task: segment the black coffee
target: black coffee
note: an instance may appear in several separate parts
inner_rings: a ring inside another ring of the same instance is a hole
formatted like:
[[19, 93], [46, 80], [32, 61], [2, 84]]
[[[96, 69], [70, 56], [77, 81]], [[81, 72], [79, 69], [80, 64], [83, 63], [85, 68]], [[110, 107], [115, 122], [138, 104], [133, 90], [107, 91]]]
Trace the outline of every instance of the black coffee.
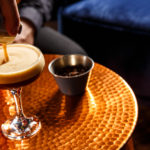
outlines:
[[60, 67], [58, 71], [57, 69], [55, 73], [58, 75], [63, 76], [73, 76], [81, 74], [87, 71], [88, 71], [88, 67], [86, 67], [82, 65], [78, 65], [76, 66], [68, 66], [61, 68]]

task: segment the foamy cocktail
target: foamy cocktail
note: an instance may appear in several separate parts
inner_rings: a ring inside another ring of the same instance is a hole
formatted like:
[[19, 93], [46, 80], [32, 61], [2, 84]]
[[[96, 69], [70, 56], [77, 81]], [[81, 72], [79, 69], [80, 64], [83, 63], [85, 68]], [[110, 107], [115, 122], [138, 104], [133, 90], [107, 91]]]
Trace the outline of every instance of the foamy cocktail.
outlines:
[[12, 44], [7, 46], [7, 52], [9, 57], [9, 61], [5, 62], [2, 47], [0, 49], [0, 88], [10, 89], [10, 91], [14, 97], [16, 105], [16, 110], [17, 114], [14, 119], [7, 120], [3, 125], [2, 123], [2, 131], [5, 136], [11, 139], [15, 139], [20, 140], [31, 136], [36, 134], [39, 130], [41, 126], [41, 124], [37, 117], [29, 117], [29, 118], [24, 115], [21, 103], [21, 95], [20, 97], [21, 91], [21, 87], [31, 82], [37, 78], [42, 71], [44, 67], [45, 63], [44, 57], [41, 51], [37, 48], [33, 46], [26, 44]]
[[0, 87], [6, 87], [6, 88], [19, 86], [27, 83], [31, 80], [40, 74], [43, 69], [45, 63], [44, 58], [40, 50], [35, 47], [30, 45], [20, 44], [13, 44], [7, 46], [7, 50], [9, 57], [9, 61], [5, 63], [4, 60], [4, 56], [3, 51], [1, 46], [0, 51]]

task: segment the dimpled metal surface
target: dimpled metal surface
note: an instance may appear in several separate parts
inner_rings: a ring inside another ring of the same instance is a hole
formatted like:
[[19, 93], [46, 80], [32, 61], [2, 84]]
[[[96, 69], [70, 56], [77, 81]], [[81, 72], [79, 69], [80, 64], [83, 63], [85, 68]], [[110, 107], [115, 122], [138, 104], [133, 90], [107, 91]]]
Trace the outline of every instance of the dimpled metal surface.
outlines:
[[[23, 98], [23, 106], [26, 116], [31, 116], [35, 115], [38, 116], [42, 123], [42, 127], [39, 133], [32, 138], [20, 141], [14, 141], [6, 139], [0, 131], [0, 149], [3, 150], [47, 150], [102, 150], [113, 150], [120, 149], [125, 144], [135, 128], [138, 112], [136, 99], [131, 89], [121, 77], [107, 68], [99, 64], [95, 63], [94, 69], [92, 71], [88, 86], [85, 93], [83, 95], [70, 97], [62, 94], [59, 90], [54, 79], [48, 70], [48, 63], [53, 59], [59, 56], [53, 55], [45, 55], [46, 65], [44, 70], [38, 79], [29, 85], [23, 87], [22, 100]], [[0, 125], [7, 119], [14, 116], [16, 112], [15, 109], [15, 104], [13, 99], [7, 90], [0, 90]]]

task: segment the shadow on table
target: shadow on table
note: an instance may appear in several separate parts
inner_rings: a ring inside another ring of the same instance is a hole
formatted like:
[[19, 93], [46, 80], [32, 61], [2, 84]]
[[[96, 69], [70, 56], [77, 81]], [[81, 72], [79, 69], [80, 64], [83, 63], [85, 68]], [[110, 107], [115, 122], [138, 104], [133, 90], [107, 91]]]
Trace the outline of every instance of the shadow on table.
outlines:
[[42, 106], [37, 114], [37, 115], [41, 121], [43, 127], [46, 126], [61, 127], [65, 126], [70, 122], [75, 122], [80, 116], [81, 111], [82, 113], [82, 96], [77, 96], [69, 97], [71, 96], [66, 96], [63, 94], [62, 94], [59, 90], [54, 93], [52, 97], [48, 100], [47, 101], [43, 107]]

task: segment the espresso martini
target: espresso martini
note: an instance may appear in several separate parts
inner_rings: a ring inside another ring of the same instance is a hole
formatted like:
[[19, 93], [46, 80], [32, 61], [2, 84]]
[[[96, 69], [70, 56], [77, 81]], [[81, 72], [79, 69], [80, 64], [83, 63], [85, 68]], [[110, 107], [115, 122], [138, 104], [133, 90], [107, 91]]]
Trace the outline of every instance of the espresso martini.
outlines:
[[[41, 51], [37, 48], [31, 45], [25, 44], [10, 44], [12, 45], [7, 45], [7, 51], [5, 54], [2, 46], [0, 49], [0, 88], [9, 89], [13, 96], [16, 104], [16, 116], [12, 119], [10, 119], [4, 122], [1, 127], [2, 131], [2, 132], [7, 138], [11, 139], [20, 140], [30, 137], [34, 135], [40, 130], [41, 126], [41, 124], [39, 120], [36, 116], [32, 117], [26, 117], [23, 112], [21, 97], [21, 87], [31, 82], [36, 79], [36, 78], [42, 71], [44, 67], [45, 63], [44, 57]], [[7, 61], [6, 60], [6, 54], [7, 52], [8, 56]]]

